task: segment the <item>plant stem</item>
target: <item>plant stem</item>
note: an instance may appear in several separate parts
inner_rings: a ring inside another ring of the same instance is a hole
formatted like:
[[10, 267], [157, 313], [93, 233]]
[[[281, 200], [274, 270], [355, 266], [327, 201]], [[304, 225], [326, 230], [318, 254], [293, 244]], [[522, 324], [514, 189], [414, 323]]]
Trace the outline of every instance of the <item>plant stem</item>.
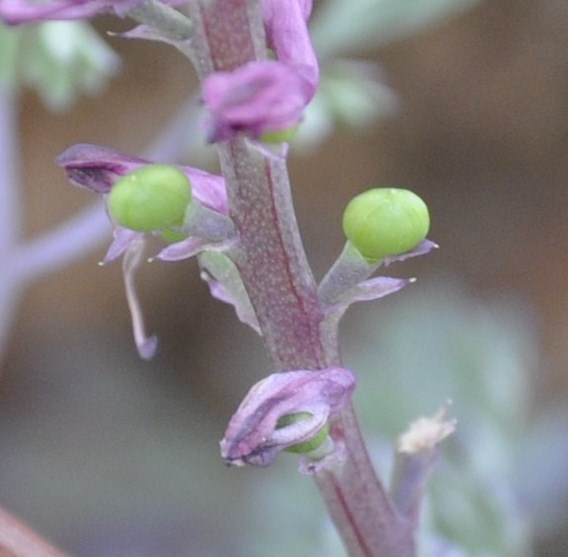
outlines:
[[[232, 255], [257, 315], [268, 353], [276, 370], [321, 369], [340, 364], [336, 326], [326, 325], [316, 290], [316, 285], [303, 248], [293, 208], [285, 160], [263, 155], [249, 145], [245, 138], [238, 137], [219, 146], [221, 166], [228, 186], [230, 212], [239, 236], [239, 247]], [[352, 407], [347, 407], [332, 423], [331, 435], [341, 456], [334, 464], [315, 473], [316, 483], [351, 557], [410, 557], [415, 553], [411, 525], [397, 513], [375, 473], [367, 453]], [[190, 0], [194, 34], [191, 40], [196, 64], [201, 80], [216, 70], [232, 70], [252, 60], [263, 59], [266, 54], [260, 2], [256, 0]]]
[[66, 557], [66, 554], [52, 546], [47, 542], [41, 538], [26, 526], [6, 511], [0, 508], [0, 557]]

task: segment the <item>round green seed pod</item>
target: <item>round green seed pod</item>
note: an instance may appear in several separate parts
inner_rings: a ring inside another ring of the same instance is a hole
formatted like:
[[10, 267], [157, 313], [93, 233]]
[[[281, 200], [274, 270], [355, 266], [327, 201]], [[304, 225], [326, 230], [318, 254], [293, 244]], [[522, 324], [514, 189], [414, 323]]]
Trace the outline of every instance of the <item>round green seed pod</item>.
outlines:
[[[320, 447], [329, 435], [329, 425], [327, 422], [312, 438], [305, 442], [290, 446], [285, 449], [288, 452], [301, 454], [304, 453], [308, 453]], [[283, 416], [278, 420], [277, 429], [297, 422], [301, 420], [309, 418], [312, 415], [304, 411]]]
[[291, 141], [297, 133], [299, 126], [294, 126], [289, 128], [278, 130], [265, 131], [260, 137], [260, 141], [266, 143], [286, 143]]
[[119, 179], [113, 186], [107, 198], [107, 204], [110, 215], [120, 225], [133, 230], [146, 232], [164, 229], [182, 224], [187, 206], [191, 201], [191, 184], [184, 172], [174, 166], [162, 164], [155, 164], [142, 167]]
[[343, 229], [347, 238], [356, 249], [369, 261], [377, 261], [385, 257], [404, 253], [412, 249], [424, 240], [429, 230], [430, 220], [427, 206], [419, 196], [408, 190], [392, 188], [378, 188], [366, 191], [352, 199], [346, 208], [343, 217]]

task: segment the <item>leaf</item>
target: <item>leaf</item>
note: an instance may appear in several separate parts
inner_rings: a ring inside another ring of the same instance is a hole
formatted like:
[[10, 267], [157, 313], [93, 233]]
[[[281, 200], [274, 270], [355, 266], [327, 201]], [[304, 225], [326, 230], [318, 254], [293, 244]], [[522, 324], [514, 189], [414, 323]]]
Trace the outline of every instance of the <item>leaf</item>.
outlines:
[[349, 0], [329, 0], [322, 4], [311, 24], [311, 34], [316, 50], [320, 57], [330, 58], [340, 53], [351, 53], [376, 47], [392, 41], [402, 39], [439, 21], [460, 13], [475, 4], [477, 0]]

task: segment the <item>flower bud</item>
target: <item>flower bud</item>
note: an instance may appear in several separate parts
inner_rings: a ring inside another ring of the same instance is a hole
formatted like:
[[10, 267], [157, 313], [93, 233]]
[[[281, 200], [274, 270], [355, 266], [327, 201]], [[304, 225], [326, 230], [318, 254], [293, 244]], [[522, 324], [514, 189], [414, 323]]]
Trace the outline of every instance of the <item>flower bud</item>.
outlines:
[[353, 246], [369, 261], [377, 261], [385, 257], [404, 253], [412, 249], [425, 239], [430, 224], [428, 208], [422, 199], [412, 192], [404, 189], [388, 188], [378, 188], [366, 191], [352, 199], [345, 209], [343, 220], [343, 229], [346, 236]]
[[[285, 449], [288, 452], [302, 454], [311, 452], [319, 448], [326, 440], [329, 434], [329, 425], [327, 421], [320, 430], [310, 439], [304, 442], [290, 446]], [[299, 413], [288, 414], [281, 417], [277, 423], [277, 429], [282, 428], [312, 417], [311, 413], [305, 412], [297, 412]]]
[[162, 164], [155, 164], [141, 167], [119, 179], [113, 186], [108, 196], [107, 203], [110, 214], [117, 224], [129, 229], [144, 232], [159, 230], [182, 225], [187, 207], [191, 201], [191, 184], [184, 172], [173, 166]]

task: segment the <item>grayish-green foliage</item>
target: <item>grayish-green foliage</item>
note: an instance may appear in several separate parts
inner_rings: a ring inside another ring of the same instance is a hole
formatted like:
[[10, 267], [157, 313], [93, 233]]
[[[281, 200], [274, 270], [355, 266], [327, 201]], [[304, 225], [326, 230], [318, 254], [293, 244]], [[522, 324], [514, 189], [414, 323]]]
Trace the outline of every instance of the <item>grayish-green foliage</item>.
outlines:
[[321, 57], [328, 58], [347, 52], [353, 53], [369, 50], [392, 41], [399, 40], [458, 14], [475, 4], [475, 0], [327, 0], [321, 3], [319, 10], [311, 25], [311, 33], [316, 49]]
[[76, 96], [82, 93], [95, 94], [102, 92], [109, 78], [117, 73], [119, 66], [119, 59], [110, 48], [86, 22], [47, 22], [34, 26], [10, 27], [0, 24], [0, 87], [31, 87], [38, 92], [46, 106], [53, 110], [60, 110], [70, 105]]
[[[524, 447], [527, 428], [526, 411], [529, 373], [534, 363], [536, 340], [529, 322], [511, 306], [485, 303], [470, 299], [447, 283], [429, 291], [424, 286], [394, 296], [386, 302], [354, 311], [345, 322], [345, 363], [360, 376], [355, 400], [376, 465], [385, 479], [389, 478], [392, 442], [418, 417], [431, 415], [448, 399], [454, 400], [449, 413], [458, 420], [457, 432], [443, 443], [429, 488], [427, 502], [423, 515], [420, 550], [422, 557], [529, 557], [531, 553], [529, 518], [519, 502], [524, 479], [517, 474], [519, 456]], [[260, 488], [259, 499], [252, 504], [263, 517], [268, 532], [260, 532], [252, 542], [254, 557], [266, 554], [271, 536], [272, 542], [285, 532], [297, 533], [281, 553], [271, 552], [273, 556], [303, 554], [321, 557], [345, 557], [344, 551], [319, 502], [303, 493], [309, 489], [309, 480], [276, 470]], [[270, 492], [270, 506], [263, 503], [266, 492]], [[271, 527], [271, 512], [277, 526]]]

